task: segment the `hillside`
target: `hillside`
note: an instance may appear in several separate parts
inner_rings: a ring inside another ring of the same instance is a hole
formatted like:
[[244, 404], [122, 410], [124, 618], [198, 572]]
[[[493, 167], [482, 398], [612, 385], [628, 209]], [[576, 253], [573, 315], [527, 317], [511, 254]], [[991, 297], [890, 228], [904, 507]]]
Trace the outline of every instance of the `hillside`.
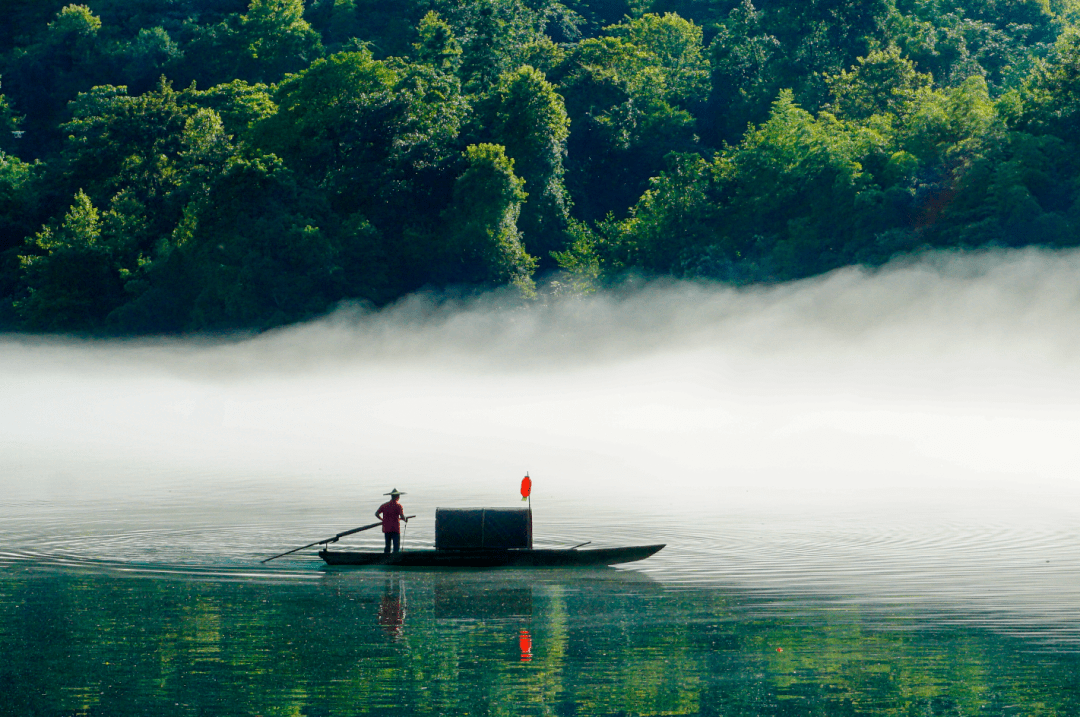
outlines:
[[321, 315], [345, 299], [380, 306], [420, 289], [470, 291], [512, 285], [524, 294], [588, 292], [633, 273], [746, 284], [797, 279], [851, 264], [876, 265], [924, 249], [1080, 245], [1080, 2], [1069, 0], [640, 0], [314, 0], [93, 0], [81, 5], [35, 0], [7, 0], [0, 44], [0, 330], [113, 335], [263, 329]]

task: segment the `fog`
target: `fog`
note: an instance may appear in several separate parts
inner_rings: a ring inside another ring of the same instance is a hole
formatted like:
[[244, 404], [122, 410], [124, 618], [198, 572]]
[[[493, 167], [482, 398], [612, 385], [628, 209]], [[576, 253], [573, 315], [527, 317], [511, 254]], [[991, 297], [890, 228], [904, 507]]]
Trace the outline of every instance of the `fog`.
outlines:
[[9, 502], [68, 501], [112, 495], [154, 497], [177, 492], [225, 502], [259, 493], [284, 505], [317, 491], [373, 501], [394, 486], [433, 504], [515, 504], [518, 481], [527, 470], [535, 481], [534, 501], [581, 501], [657, 513], [716, 514], [867, 510], [902, 518], [919, 510], [968, 510], [978, 514], [1074, 515], [1080, 494], [1080, 252], [1005, 251], [976, 254], [933, 254], [873, 271], [849, 269], [786, 285], [746, 288], [678, 282], [634, 282], [606, 293], [523, 304], [498, 293], [461, 302], [416, 295], [379, 312], [347, 306], [320, 321], [250, 337], [101, 341], [13, 336], [0, 337], [0, 446], [3, 490]]

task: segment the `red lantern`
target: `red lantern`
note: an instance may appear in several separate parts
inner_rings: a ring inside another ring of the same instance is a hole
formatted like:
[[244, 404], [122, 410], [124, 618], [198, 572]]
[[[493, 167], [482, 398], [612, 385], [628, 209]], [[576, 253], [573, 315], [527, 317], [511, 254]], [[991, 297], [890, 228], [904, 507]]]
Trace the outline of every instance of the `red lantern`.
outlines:
[[530, 477], [527, 475], [522, 479], [521, 486], [521, 493], [523, 501], [529, 498], [531, 491], [532, 482]]

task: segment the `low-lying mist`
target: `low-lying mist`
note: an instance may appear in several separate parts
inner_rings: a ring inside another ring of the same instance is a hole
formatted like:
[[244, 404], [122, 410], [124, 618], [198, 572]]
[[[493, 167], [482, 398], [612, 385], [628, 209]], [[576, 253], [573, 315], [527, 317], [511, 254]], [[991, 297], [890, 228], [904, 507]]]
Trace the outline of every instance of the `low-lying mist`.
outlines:
[[181, 492], [221, 502], [258, 488], [284, 504], [322, 490], [327, 499], [373, 503], [393, 486], [432, 504], [515, 504], [518, 479], [529, 470], [536, 484], [534, 499], [634, 506], [641, 512], [729, 515], [741, 511], [830, 511], [872, 507], [878, 512], [936, 508], [1072, 513], [1080, 482], [1080, 252], [1005, 251], [972, 255], [933, 254], [871, 272], [853, 268], [786, 285], [735, 289], [711, 284], [643, 282], [589, 296], [522, 305], [497, 294], [458, 303], [419, 295], [377, 313], [349, 306], [320, 321], [247, 338], [89, 341], [17, 336], [0, 337], [0, 452], [4, 457], [0, 485], [9, 501], [65, 501]]

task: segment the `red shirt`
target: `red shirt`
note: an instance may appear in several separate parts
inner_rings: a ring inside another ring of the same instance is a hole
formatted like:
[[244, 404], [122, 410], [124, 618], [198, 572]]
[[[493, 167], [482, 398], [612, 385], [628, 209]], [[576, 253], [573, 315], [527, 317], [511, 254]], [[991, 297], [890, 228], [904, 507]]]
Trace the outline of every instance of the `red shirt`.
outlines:
[[400, 503], [389, 501], [378, 508], [376, 512], [376, 517], [381, 517], [382, 521], [382, 532], [387, 533], [395, 533], [400, 532], [399, 520], [404, 518], [404, 510]]

